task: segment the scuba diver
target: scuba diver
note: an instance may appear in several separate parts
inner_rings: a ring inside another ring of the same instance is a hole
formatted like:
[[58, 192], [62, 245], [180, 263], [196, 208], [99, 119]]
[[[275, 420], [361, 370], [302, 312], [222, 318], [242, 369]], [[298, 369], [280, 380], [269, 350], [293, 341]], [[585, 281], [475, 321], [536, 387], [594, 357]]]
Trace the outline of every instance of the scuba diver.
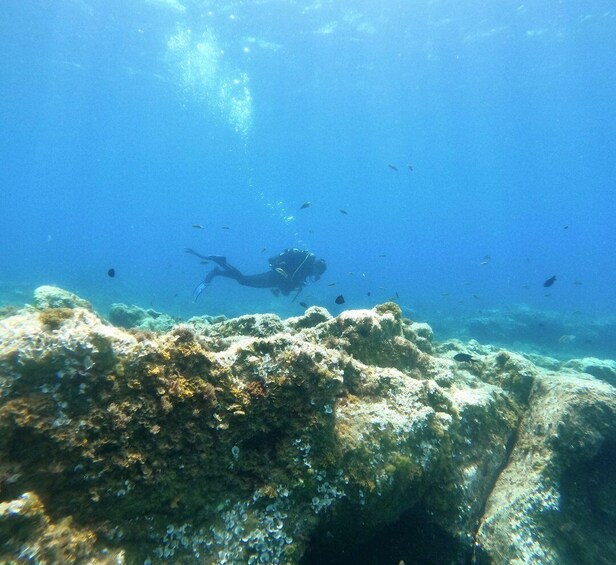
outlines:
[[226, 257], [213, 255], [205, 256], [187, 247], [186, 252], [204, 260], [213, 261], [217, 266], [208, 273], [202, 283], [198, 285], [193, 294], [193, 298], [195, 301], [215, 277], [225, 277], [233, 279], [242, 285], [257, 288], [270, 288], [275, 295], [283, 294], [287, 297], [292, 291], [297, 290], [294, 301], [309, 280], [313, 282], [319, 279], [326, 269], [326, 262], [322, 259], [317, 259], [313, 253], [296, 249], [288, 249], [269, 259], [270, 269], [266, 272], [250, 275], [245, 275], [227, 262]]

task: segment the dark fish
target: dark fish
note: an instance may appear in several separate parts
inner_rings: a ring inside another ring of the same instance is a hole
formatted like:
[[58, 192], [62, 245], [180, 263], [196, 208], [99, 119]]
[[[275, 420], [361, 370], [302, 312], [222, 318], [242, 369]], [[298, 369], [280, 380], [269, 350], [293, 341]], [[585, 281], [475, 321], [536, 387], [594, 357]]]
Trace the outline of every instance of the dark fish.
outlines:
[[335, 300], [335, 303], [339, 305], [343, 304], [345, 303], [345, 299], [344, 299], [343, 295], [338, 295]]
[[342, 209], [338, 210], [341, 211], [339, 212], [345, 215], [348, 215], [348, 212], [346, 210]]
[[414, 170], [412, 165], [410, 164], [408, 164], [407, 167], [410, 171], [413, 171]]
[[564, 230], [565, 228], [565, 230], [569, 228], [569, 225], [565, 225], [563, 228]]
[[198, 229], [204, 229], [204, 226], [201, 224], [192, 224], [192, 227]]
[[228, 230], [231, 228], [228, 226], [222, 226], [222, 229], [224, 230]]
[[211, 262], [207, 260], [203, 260], [199, 262], [201, 263], [200, 264], [206, 265], [210, 263]]
[[580, 281], [574, 281], [573, 284], [575, 285], [579, 285], [577, 286], [584, 284]]
[[261, 250], [261, 252], [265, 252], [267, 249], [267, 247], [263, 247]]
[[308, 304], [304, 302], [299, 302], [299, 305], [303, 307], [304, 308], [308, 308]]
[[331, 287], [332, 287], [336, 285], [336, 283], [330, 283], [326, 286]]
[[396, 290], [395, 292], [395, 295], [396, 299], [399, 299], [399, 294]]
[[306, 201], [301, 205], [300, 209], [303, 209], [307, 208], [312, 204], [308, 201]]
[[367, 293], [367, 296], [371, 296], [371, 292], [369, 290]]
[[384, 254], [379, 254], [378, 256], [382, 258], [386, 257], [388, 255]]
[[556, 280], [556, 276], [552, 276], [543, 283], [544, 288], [545, 287], [549, 287], [553, 285], [554, 284]]
[[110, 268], [107, 272], [107, 275], [111, 278], [115, 277], [115, 270], [114, 268]]
[[479, 296], [475, 294], [471, 295], [473, 296], [473, 298], [478, 300], [479, 298]]
[[388, 167], [392, 170], [398, 172], [399, 168], [392, 164], [388, 164]]
[[453, 358], [455, 361], [460, 362], [464, 362], [471, 363], [475, 361], [475, 358], [470, 355], [466, 353], [457, 353]]

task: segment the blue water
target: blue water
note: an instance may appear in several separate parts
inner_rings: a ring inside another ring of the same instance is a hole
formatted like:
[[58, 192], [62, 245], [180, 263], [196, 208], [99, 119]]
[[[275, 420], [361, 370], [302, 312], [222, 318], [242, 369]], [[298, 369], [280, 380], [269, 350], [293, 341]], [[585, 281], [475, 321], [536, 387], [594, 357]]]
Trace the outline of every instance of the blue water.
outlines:
[[[485, 311], [522, 307], [596, 319], [616, 315], [616, 64], [616, 8], [612, 1], [402, 1], [339, 1], [55, 0], [4, 0], [0, 5], [0, 204], [0, 300], [22, 304], [41, 283], [65, 287], [89, 299], [103, 312], [114, 302], [134, 303], [182, 316], [255, 312], [300, 313], [299, 300], [336, 311], [397, 299], [408, 314], [438, 326], [440, 319], [462, 319]], [[321, 281], [307, 287], [297, 301], [217, 278], [196, 304], [191, 301], [192, 291], [208, 270], [182, 248], [223, 255], [246, 273], [266, 271], [268, 257], [287, 247], [307, 248], [327, 260], [328, 269]], [[558, 281], [548, 289], [542, 283], [554, 274]], [[347, 299], [342, 307], [333, 302], [339, 293]]]

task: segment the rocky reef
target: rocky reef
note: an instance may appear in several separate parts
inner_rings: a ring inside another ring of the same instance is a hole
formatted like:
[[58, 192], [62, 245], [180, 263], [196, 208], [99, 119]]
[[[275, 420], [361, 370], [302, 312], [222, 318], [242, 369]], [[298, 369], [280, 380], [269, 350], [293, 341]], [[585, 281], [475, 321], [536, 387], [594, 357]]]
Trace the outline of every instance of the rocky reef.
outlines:
[[[173, 325], [164, 333], [154, 333], [147, 319], [162, 316], [119, 306], [109, 319], [130, 329], [115, 326], [94, 313], [86, 301], [52, 287], [42, 288], [31, 305], [0, 319], [0, 563], [302, 563], [448, 563], [475, 560], [480, 563], [616, 563], [616, 369], [613, 363], [589, 358], [566, 362], [526, 356], [472, 342], [434, 343], [429, 326], [404, 319], [397, 304], [386, 303], [369, 310], [346, 311], [334, 318], [323, 308], [311, 307], [301, 316], [284, 320], [272, 315], [251, 315], [233, 319], [202, 317]], [[459, 352], [470, 354], [470, 361], [453, 359]]]

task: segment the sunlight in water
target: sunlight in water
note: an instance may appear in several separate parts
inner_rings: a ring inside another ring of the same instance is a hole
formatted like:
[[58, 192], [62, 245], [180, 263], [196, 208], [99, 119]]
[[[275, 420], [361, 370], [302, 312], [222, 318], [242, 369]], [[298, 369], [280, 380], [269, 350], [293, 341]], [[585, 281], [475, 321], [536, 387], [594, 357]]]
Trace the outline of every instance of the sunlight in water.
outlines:
[[177, 74], [177, 80], [185, 95], [203, 102], [211, 112], [227, 123], [245, 139], [248, 135], [252, 122], [252, 99], [249, 87], [249, 76], [225, 62], [224, 50], [220, 47], [216, 35], [209, 29], [199, 35], [195, 34], [188, 28], [178, 28], [176, 32], [167, 42], [167, 59]]

